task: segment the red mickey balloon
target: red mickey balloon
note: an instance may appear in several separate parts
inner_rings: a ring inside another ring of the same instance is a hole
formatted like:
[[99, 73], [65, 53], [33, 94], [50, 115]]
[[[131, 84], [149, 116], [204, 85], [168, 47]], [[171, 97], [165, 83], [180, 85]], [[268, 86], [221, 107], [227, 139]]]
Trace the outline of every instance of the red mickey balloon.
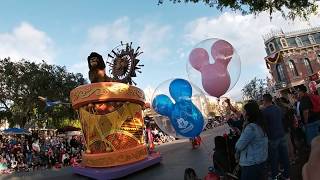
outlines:
[[214, 59], [215, 59], [216, 63], [217, 61], [222, 63], [226, 65], [229, 63], [233, 55], [234, 51], [232, 45], [228, 42], [224, 40], [219, 40], [213, 44], [211, 48], [211, 54]]
[[204, 65], [205, 66], [209, 64], [209, 56], [206, 50], [202, 48], [196, 48], [194, 49], [193, 49], [189, 56], [189, 61], [193, 67], [194, 68], [199, 71], [201, 71], [201, 69]]
[[219, 97], [226, 93], [230, 86], [231, 79], [228, 71], [227, 67], [232, 57], [233, 53], [233, 48], [231, 44], [223, 40], [219, 40], [213, 44], [211, 48], [211, 54], [215, 61], [212, 65], [209, 62], [209, 57], [208, 53], [205, 49], [201, 48], [197, 48], [193, 49], [189, 56], [189, 61], [192, 67], [201, 72], [201, 77], [203, 89], [211, 96]]

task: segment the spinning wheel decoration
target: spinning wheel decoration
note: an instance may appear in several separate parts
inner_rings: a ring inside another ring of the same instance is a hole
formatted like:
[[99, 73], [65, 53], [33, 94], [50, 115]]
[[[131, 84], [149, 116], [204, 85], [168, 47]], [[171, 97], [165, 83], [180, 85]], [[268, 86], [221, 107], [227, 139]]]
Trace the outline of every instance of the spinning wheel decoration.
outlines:
[[110, 67], [109, 72], [110, 76], [114, 81], [119, 82], [120, 82], [132, 85], [132, 84], [136, 85], [136, 84], [132, 79], [132, 77], [136, 77], [136, 72], [137, 72], [141, 73], [140, 68], [145, 65], [139, 65], [137, 64], [141, 61], [136, 57], [142, 54], [142, 53], [139, 46], [136, 50], [132, 48], [132, 41], [129, 45], [129, 43], [125, 43], [125, 45], [121, 40], [121, 44], [113, 49], [108, 55], [107, 63]]

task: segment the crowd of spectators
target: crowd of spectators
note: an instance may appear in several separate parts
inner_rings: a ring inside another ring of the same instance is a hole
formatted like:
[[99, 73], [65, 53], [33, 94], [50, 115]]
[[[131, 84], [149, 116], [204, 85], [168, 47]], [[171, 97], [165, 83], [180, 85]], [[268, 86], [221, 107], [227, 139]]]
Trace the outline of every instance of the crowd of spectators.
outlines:
[[290, 169], [296, 164], [298, 159], [300, 159], [299, 163], [305, 163], [302, 157], [306, 154], [310, 154], [310, 146], [313, 139], [320, 134], [320, 108], [318, 103], [320, 99], [318, 95], [308, 94], [306, 86], [301, 86], [287, 97], [273, 97], [269, 94], [263, 95], [262, 101], [258, 101], [250, 100], [245, 104], [242, 112], [237, 111], [228, 101], [229, 108], [237, 115], [227, 121], [232, 130], [228, 135], [215, 137], [215, 148], [213, 158], [213, 162], [216, 172], [222, 176], [235, 176], [246, 180], [265, 179], [269, 178], [274, 180], [281, 179], [289, 180], [295, 172], [290, 172]]
[[82, 140], [80, 136], [67, 137], [49, 136], [41, 136], [40, 138], [38, 134], [34, 134], [30, 136], [24, 135], [0, 135], [0, 174], [6, 174], [14, 172], [28, 171], [44, 169], [56, 168], [60, 168], [63, 166], [76, 166], [81, 160], [81, 153], [83, 150], [83, 145]]

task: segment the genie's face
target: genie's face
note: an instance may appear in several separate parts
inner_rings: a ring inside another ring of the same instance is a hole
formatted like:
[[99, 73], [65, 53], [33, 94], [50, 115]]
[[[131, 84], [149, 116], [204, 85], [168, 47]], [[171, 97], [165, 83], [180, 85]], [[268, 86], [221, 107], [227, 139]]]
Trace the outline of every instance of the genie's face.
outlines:
[[90, 59], [90, 63], [91, 67], [96, 67], [98, 64], [98, 58], [96, 57], [91, 57]]

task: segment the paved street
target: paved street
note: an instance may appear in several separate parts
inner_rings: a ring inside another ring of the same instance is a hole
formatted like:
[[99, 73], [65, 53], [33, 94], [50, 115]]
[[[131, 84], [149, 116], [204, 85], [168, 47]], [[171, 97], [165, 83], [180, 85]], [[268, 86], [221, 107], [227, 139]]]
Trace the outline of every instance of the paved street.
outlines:
[[[211, 161], [210, 154], [212, 153], [214, 136], [223, 134], [226, 130], [226, 127], [218, 127], [218, 128], [204, 132], [202, 135], [203, 143], [201, 146], [201, 148], [193, 150], [191, 147], [191, 143], [187, 140], [180, 140], [173, 142], [161, 145], [156, 148], [159, 150], [163, 158], [162, 163], [146, 169], [131, 175], [123, 179], [130, 180], [135, 180], [148, 179], [152, 178], [152, 180], [183, 179], [185, 167], [186, 168], [190, 167], [195, 169], [199, 177], [204, 177], [207, 173], [207, 168], [212, 164]], [[59, 170], [46, 170], [33, 172], [23, 173], [18, 173], [4, 176], [0, 176], [2, 180], [18, 180], [22, 179], [29, 180], [39, 180], [43, 179], [50, 180], [77, 179], [88, 179], [78, 175], [74, 175], [71, 168], [64, 168]]]

